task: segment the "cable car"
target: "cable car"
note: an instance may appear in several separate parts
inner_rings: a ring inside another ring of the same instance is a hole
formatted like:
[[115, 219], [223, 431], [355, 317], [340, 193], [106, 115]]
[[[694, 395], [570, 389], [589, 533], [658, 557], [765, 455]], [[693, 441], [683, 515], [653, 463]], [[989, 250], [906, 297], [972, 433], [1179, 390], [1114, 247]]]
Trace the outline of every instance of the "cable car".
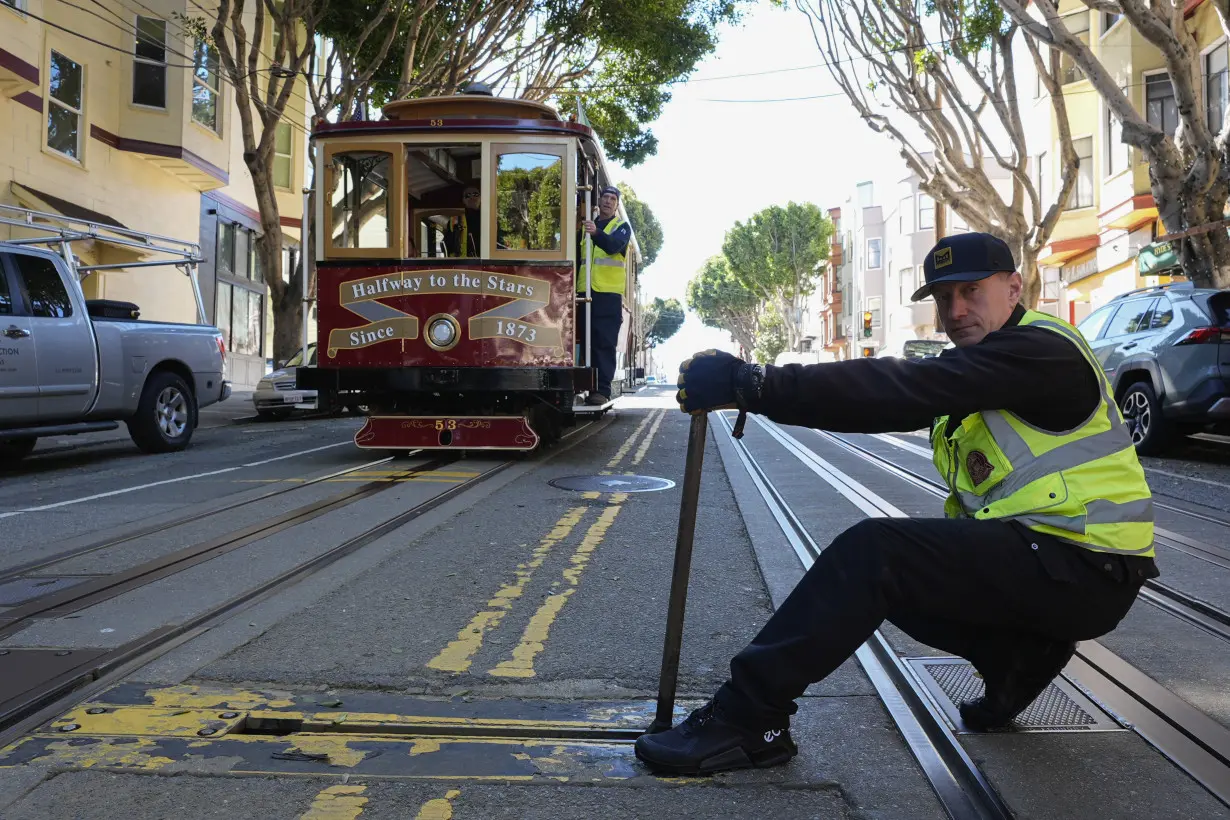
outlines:
[[[582, 415], [606, 412], [611, 402], [595, 406], [580, 401], [596, 384], [590, 325], [591, 242], [582, 243], [581, 222], [595, 213], [596, 191], [611, 183], [604, 151], [591, 127], [565, 119], [544, 103], [494, 97], [482, 88], [476, 93], [398, 101], [385, 106], [382, 120], [320, 124], [313, 135], [316, 146], [314, 207], [317, 272], [317, 367], [298, 369], [298, 387], [345, 392], [370, 412], [354, 439], [358, 447], [385, 450], [531, 450], [554, 441]], [[634, 234], [626, 252], [624, 310], [620, 350], [629, 362], [634, 348], [636, 278], [640, 255]]]

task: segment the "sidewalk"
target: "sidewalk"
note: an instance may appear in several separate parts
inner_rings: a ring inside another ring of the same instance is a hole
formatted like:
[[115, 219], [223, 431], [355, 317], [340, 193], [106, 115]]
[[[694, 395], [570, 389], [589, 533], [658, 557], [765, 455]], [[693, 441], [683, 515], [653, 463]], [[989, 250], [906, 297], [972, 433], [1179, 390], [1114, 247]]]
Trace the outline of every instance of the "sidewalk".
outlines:
[[[257, 420], [252, 400], [252, 391], [236, 391], [225, 402], [218, 402], [200, 409], [198, 430], [222, 427]], [[74, 449], [120, 441], [131, 441], [126, 425], [121, 421], [116, 429], [106, 431], [73, 435], [60, 435], [41, 437], [35, 450], [37, 454]]]

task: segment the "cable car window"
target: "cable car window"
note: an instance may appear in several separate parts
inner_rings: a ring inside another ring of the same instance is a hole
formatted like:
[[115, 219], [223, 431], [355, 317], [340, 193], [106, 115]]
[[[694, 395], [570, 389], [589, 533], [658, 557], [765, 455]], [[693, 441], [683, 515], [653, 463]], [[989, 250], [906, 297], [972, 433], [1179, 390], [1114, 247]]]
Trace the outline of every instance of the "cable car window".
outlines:
[[332, 190], [327, 200], [330, 204], [332, 244], [335, 248], [365, 248], [380, 249], [392, 247], [390, 186], [392, 178], [392, 153], [371, 151], [336, 152], [332, 157]]
[[425, 258], [446, 257], [481, 257], [485, 206], [481, 173], [482, 144], [477, 143], [443, 145], [411, 144], [406, 148], [406, 181], [411, 221], [411, 255]]
[[533, 152], [501, 153], [496, 162], [496, 249], [508, 251], [562, 251], [562, 225], [563, 157], [559, 155]]

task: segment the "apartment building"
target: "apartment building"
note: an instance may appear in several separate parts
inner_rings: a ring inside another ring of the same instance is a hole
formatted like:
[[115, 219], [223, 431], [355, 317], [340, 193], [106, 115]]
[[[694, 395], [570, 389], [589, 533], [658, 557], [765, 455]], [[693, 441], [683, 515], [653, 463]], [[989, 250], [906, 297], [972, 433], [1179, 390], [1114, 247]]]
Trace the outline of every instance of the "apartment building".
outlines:
[[[204, 260], [198, 271], [207, 321], [221, 328], [228, 342], [228, 377], [239, 391], [256, 385], [272, 353], [272, 323], [264, 271], [257, 265], [253, 245], [261, 230], [250, 176], [245, 164], [235, 96], [220, 67], [217, 51], [185, 27], [184, 18], [210, 19], [215, 4], [193, 0], [101, 0], [89, 6], [58, 0], [0, 0], [0, 203], [164, 235], [199, 244]], [[82, 282], [87, 297], [137, 302], [145, 319], [194, 323], [199, 317], [189, 278], [171, 267], [95, 271]], [[297, 93], [277, 134], [275, 174], [285, 242], [283, 278], [295, 271], [307, 155], [307, 115], [303, 93]], [[99, 241], [74, 245], [84, 264], [133, 264], [144, 255]], [[22, 235], [22, 229], [0, 227], [0, 239]], [[272, 32], [267, 32], [263, 53], [273, 54]]]
[[[1080, 69], [1064, 56], [1061, 65], [1072, 136], [1080, 162], [1077, 185], [1040, 261], [1044, 283], [1042, 308], [1075, 323], [1117, 295], [1134, 288], [1169, 281], [1173, 270], [1141, 275], [1136, 258], [1164, 229], [1161, 225], [1149, 182], [1148, 166], [1140, 152], [1121, 142], [1121, 126]], [[1103, 64], [1122, 84], [1136, 109], [1144, 112], [1147, 120], [1173, 135], [1178, 123], [1177, 103], [1160, 54], [1119, 14], [1091, 10], [1077, 0], [1069, 0], [1058, 7], [1069, 29], [1088, 42]], [[1230, 96], [1227, 42], [1212, 3], [1191, 1], [1184, 12], [1199, 45], [1205, 114], [1219, 131]], [[1050, 148], [1034, 157], [1038, 185], [1046, 192], [1054, 192], [1059, 184], [1057, 132], [1052, 121]]]

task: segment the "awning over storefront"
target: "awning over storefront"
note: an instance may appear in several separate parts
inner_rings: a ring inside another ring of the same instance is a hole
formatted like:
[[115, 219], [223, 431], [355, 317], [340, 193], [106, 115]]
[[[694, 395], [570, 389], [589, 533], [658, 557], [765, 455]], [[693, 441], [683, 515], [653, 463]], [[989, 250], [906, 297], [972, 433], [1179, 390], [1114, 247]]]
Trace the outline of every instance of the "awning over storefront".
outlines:
[[[9, 189], [21, 207], [41, 212], [59, 214], [70, 219], [91, 222], [127, 231], [129, 228], [109, 215], [87, 208], [43, 191], [12, 181]], [[130, 246], [107, 243], [107, 235], [104, 227], [95, 240], [80, 248], [78, 252], [96, 256], [99, 263], [114, 264], [139, 261], [151, 255]]]
[[1074, 238], [1054, 241], [1045, 246], [1038, 260], [1038, 264], [1048, 266], [1057, 266], [1072, 258], [1086, 253], [1098, 247], [1101, 238], [1097, 234]]
[[1177, 244], [1166, 240], [1165, 242], [1155, 242], [1141, 249], [1136, 261], [1137, 272], [1141, 275], [1156, 275], [1179, 268], [1180, 262]]
[[1117, 229], [1122, 230], [1130, 230], [1140, 225], [1157, 219], [1158, 213], [1155, 200], [1151, 194], [1140, 194], [1122, 202], [1099, 215], [1099, 220], [1103, 230]]

